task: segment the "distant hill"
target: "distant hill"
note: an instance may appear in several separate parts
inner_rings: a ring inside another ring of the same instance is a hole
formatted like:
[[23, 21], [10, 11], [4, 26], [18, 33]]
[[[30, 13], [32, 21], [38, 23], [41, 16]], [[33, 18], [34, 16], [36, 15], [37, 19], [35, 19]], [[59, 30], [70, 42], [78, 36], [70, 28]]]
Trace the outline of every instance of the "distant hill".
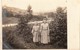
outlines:
[[25, 10], [24, 10], [17, 8], [4, 6], [2, 8], [2, 14], [3, 18], [5, 16], [9, 17], [8, 16], [10, 17], [11, 16], [21, 15], [25, 15], [29, 13]]
[[17, 8], [4, 6], [2, 8], [2, 24], [6, 24], [13, 23], [18, 23], [18, 18], [15, 17], [20, 17], [17, 15], [23, 15], [21, 13], [25, 12], [25, 10], [22, 10]]

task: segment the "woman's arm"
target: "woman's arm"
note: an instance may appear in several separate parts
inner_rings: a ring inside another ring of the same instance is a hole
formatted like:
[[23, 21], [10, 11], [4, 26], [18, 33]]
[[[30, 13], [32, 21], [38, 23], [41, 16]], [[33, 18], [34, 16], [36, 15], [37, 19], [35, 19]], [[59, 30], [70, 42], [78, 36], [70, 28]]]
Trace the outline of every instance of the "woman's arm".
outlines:
[[42, 32], [42, 23], [40, 26], [40, 32]]
[[33, 27], [31, 32], [33, 35], [34, 29]]

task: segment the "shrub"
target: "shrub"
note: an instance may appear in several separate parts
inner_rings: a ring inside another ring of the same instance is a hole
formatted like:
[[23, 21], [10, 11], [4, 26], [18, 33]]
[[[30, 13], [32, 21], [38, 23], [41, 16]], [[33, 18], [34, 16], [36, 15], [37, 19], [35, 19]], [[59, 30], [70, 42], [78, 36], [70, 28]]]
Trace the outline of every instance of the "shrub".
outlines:
[[50, 30], [51, 39], [51, 43], [54, 44], [59, 47], [67, 48], [67, 14], [64, 12], [63, 11], [61, 7], [57, 8], [56, 14], [54, 15], [56, 15], [54, 19], [55, 20], [51, 22], [50, 26], [51, 32]]

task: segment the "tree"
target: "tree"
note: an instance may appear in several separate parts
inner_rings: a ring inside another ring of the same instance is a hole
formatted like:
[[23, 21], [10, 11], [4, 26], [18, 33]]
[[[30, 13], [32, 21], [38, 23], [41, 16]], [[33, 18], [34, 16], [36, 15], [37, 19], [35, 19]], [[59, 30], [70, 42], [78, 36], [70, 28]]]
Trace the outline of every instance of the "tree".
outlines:
[[19, 21], [17, 28], [17, 35], [23, 38], [25, 42], [31, 42], [32, 40], [31, 28], [30, 27], [28, 24], [28, 23], [32, 18], [32, 10], [30, 5], [29, 5], [27, 10], [28, 14], [26, 16], [24, 15], [25, 16], [20, 16]]
[[27, 11], [28, 13], [26, 18], [29, 22], [31, 20], [33, 16], [32, 14], [33, 10], [32, 12], [32, 7], [29, 5], [27, 9]]
[[27, 9], [27, 12], [30, 14], [32, 14], [32, 7], [29, 5]]
[[56, 9], [56, 14], [54, 15], [56, 15], [54, 19], [55, 20], [51, 22], [52, 26], [51, 24], [51, 31], [52, 43], [56, 43], [54, 44], [57, 45], [57, 46], [67, 48], [67, 14], [68, 13], [64, 12], [63, 8], [59, 7]]
[[[31, 35], [31, 30], [28, 24], [28, 19], [27, 21], [25, 17], [20, 17], [19, 23], [18, 24], [17, 28], [16, 32], [17, 30], [17, 35], [23, 38], [25, 42], [30, 42], [32, 37], [31, 38], [32, 33]], [[28, 39], [27, 40], [27, 38], [28, 38]]]
[[[28, 9], [30, 11], [26, 11], [29, 13], [26, 15], [24, 15], [18, 14], [19, 18], [18, 26], [17, 24], [15, 31], [14, 29], [14, 32], [11, 32], [14, 34], [10, 34], [14, 36], [10, 36], [11, 38], [9, 39], [13, 41], [9, 41], [12, 42], [10, 43], [17, 47], [21, 48], [25, 48], [24, 45], [25, 47], [27, 42], [28, 43], [32, 42], [32, 38], [31, 29], [29, 25], [28, 24], [28, 23], [30, 20], [32, 16], [31, 9], [29, 6]], [[21, 13], [20, 11], [19, 13]], [[18, 45], [17, 46], [17, 44], [18, 44]]]

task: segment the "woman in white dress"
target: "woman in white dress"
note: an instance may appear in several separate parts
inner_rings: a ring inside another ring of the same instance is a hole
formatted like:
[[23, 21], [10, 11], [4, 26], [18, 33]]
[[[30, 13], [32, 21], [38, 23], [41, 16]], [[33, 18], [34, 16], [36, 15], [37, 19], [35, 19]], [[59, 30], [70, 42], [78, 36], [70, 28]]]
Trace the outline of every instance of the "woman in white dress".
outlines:
[[40, 27], [41, 37], [41, 43], [44, 44], [48, 44], [50, 42], [49, 29], [49, 25], [47, 21], [47, 18], [45, 18], [44, 17], [43, 22]]
[[33, 40], [34, 43], [38, 43], [39, 41], [39, 28], [40, 30], [38, 23], [35, 23], [32, 29], [33, 39]]

